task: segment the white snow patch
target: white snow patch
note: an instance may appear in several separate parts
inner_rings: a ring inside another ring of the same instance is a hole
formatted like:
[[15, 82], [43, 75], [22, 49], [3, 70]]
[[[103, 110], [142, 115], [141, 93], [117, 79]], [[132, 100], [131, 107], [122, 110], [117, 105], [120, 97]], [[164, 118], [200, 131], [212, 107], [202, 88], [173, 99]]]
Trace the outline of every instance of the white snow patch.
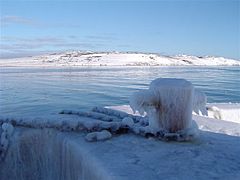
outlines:
[[240, 123], [240, 104], [238, 103], [210, 103], [212, 104], [207, 104], [208, 114], [208, 116], [213, 118], [221, 120], [230, 121], [238, 123]]

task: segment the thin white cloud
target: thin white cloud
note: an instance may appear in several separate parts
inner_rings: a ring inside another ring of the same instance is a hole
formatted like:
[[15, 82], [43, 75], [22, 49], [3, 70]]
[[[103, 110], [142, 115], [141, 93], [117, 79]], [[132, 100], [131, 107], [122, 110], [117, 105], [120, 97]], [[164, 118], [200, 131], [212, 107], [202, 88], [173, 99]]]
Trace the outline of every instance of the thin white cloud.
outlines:
[[2, 58], [5, 57], [14, 57], [14, 54], [23, 55], [29, 54], [29, 55], [38, 53], [39, 52], [49, 51], [49, 49], [57, 51], [62, 50], [77, 49], [75, 50], [88, 49], [94, 49], [105, 45], [101, 43], [96, 43], [84, 41], [69, 39], [69, 37], [64, 38], [60, 37], [44, 37], [28, 38], [24, 38], [8, 36], [4, 36], [1, 38], [0, 45], [0, 53]]
[[52, 22], [48, 23], [40, 21], [35, 19], [23, 17], [22, 16], [10, 15], [4, 15], [0, 17], [0, 26], [3, 27], [4, 27], [15, 24], [22, 25], [31, 26], [39, 28], [78, 28], [82, 27], [78, 24], [65, 23], [61, 22], [60, 23], [56, 22]]
[[32, 49], [47, 47], [45, 46], [56, 47], [72, 47], [95, 48], [100, 46], [104, 46], [104, 44], [108, 44], [110, 40], [108, 41], [106, 40], [110, 37], [106, 37], [105, 42], [101, 39], [97, 38], [97, 37], [101, 37], [102, 38], [104, 36], [96, 36], [96, 38], [94, 39], [95, 36], [90, 36], [92, 38], [91, 40], [85, 37], [90, 37], [88, 36], [83, 37], [85, 38], [80, 38], [77, 36], [72, 35], [72, 36], [61, 37], [57, 37], [49, 36], [43, 37], [27, 38], [11, 36], [2, 36], [1, 39], [0, 45], [0, 50], [15, 49], [23, 49], [34, 48]]
[[3, 16], [0, 18], [1, 26], [4, 25], [16, 24], [31, 25], [36, 25], [37, 23], [31, 19], [23, 17], [10, 15], [5, 15], [7, 16]]
[[46, 36], [48, 37], [44, 37], [28, 38], [22, 38], [11, 36], [5, 36], [1, 37], [1, 39], [4, 43], [4, 41], [14, 43], [18, 42], [16, 43], [62, 43], [66, 41], [64, 38], [52, 37]]
[[[81, 37], [77, 35], [68, 35], [64, 37], [52, 36], [27, 37], [6, 36], [2, 36], [0, 42], [0, 51], [1, 57], [15, 57], [15, 55], [28, 55], [37, 54], [37, 52], [45, 52], [50, 51], [55, 52], [67, 50], [71, 49], [72, 50], [95, 50], [104, 49], [104, 47], [111, 47], [112, 42], [116, 40], [115, 36], [111, 35], [96, 35], [91, 35]], [[120, 44], [116, 47], [126, 48], [129, 45]]]
[[93, 40], [108, 41], [114, 41], [118, 39], [114, 36], [110, 35], [89, 35], [85, 37], [87, 38], [85, 39]]

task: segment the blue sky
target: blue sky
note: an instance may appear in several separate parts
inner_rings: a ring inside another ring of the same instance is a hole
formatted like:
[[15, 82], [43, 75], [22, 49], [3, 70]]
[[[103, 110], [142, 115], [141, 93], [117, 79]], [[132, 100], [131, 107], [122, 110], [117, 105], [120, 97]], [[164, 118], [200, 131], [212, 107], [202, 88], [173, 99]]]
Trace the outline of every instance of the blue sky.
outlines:
[[235, 1], [231, 0], [221, 1], [206, 0], [200, 1], [172, 1], [110, 1], [68, 1], [60, 0], [24, 1], [0, 0], [1, 24], [1, 34], [0, 51], [1, 57], [11, 57], [45, 53], [46, 52], [70, 50], [123, 51], [135, 51], [160, 53], [170, 55], [181, 54], [200, 55], [198, 56], [211, 55], [240, 59], [240, 0]]

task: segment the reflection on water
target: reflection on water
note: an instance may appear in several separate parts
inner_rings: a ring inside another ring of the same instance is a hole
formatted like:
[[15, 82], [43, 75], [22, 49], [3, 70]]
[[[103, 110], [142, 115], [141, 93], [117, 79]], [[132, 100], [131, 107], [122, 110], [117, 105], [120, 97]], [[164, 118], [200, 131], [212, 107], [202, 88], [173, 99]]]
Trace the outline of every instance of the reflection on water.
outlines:
[[189, 80], [198, 88], [205, 92], [208, 97], [208, 102], [240, 102], [240, 81], [238, 77], [240, 76], [240, 67], [139, 67], [127, 68], [123, 67], [121, 68], [62, 68], [50, 69], [36, 68], [32, 69], [6, 68], [1, 68], [0, 73], [0, 113], [3, 115], [11, 115], [15, 116], [19, 115], [40, 116], [46, 114], [53, 114], [58, 112], [63, 109], [85, 110], [94, 106], [98, 105], [102, 106], [107, 105], [119, 105], [128, 103], [128, 97], [135, 91], [143, 88], [147, 88], [149, 83], [154, 79], [160, 77], [183, 78]]

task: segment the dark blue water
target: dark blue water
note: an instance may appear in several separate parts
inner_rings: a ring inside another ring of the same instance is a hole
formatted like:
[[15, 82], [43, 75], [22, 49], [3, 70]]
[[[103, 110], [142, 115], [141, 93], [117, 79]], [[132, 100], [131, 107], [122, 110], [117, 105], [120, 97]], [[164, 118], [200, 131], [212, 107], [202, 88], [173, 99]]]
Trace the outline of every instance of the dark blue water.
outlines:
[[0, 111], [1, 115], [8, 115], [18, 116], [16, 115], [38, 116], [57, 113], [63, 109], [85, 110], [95, 106], [116, 105], [127, 104], [129, 96], [135, 91], [139, 89], [147, 88], [149, 84], [153, 79], [161, 77], [184, 78], [190, 81], [199, 89], [205, 92], [208, 98], [208, 102], [240, 102], [240, 67], [141, 67], [125, 68], [57, 68], [53, 69], [33, 68], [35, 69], [27, 68], [1, 68], [0, 73]]

